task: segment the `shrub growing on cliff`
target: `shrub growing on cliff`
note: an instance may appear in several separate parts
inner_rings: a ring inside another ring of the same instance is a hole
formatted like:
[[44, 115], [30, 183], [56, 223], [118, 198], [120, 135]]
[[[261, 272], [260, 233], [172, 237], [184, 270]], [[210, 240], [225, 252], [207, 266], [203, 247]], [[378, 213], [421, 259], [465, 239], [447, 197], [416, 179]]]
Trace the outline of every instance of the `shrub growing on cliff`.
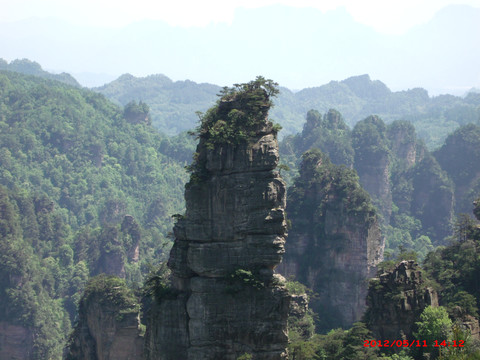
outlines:
[[261, 281], [257, 273], [253, 272], [249, 270], [241, 269], [237, 269], [226, 276], [227, 285], [225, 289], [226, 293], [233, 295], [239, 292], [246, 287], [247, 287], [259, 290], [265, 287], [265, 283]]
[[[271, 98], [276, 96], [279, 92], [278, 87], [278, 83], [268, 80], [261, 76], [257, 76], [256, 80], [247, 83], [237, 84], [230, 88], [225, 86], [219, 94], [220, 98], [215, 106], [211, 108], [204, 114], [199, 113], [201, 123], [196, 132], [199, 137], [204, 139], [207, 147], [211, 149], [217, 144], [237, 144], [246, 140], [250, 137], [255, 135], [257, 130], [265, 125], [266, 118], [269, 110], [273, 105]], [[277, 132], [280, 128], [278, 125], [272, 129]]]
[[212, 150], [219, 145], [237, 145], [246, 143], [251, 138], [257, 135], [262, 131], [277, 133], [281, 128], [279, 124], [274, 124], [267, 119], [268, 111], [273, 105], [272, 98], [279, 94], [278, 84], [259, 75], [256, 80], [241, 84], [234, 84], [233, 88], [224, 87], [218, 95], [220, 98], [215, 105], [205, 113], [197, 112], [201, 123], [191, 134], [200, 138], [200, 143], [194, 156], [192, 164], [185, 168], [191, 175], [189, 185], [199, 182], [209, 176], [205, 167], [206, 159], [206, 152], [200, 149]]
[[158, 302], [159, 302], [166, 297], [175, 295], [171, 285], [171, 272], [168, 268], [166, 262], [162, 262], [159, 266], [155, 268], [151, 268], [149, 273], [146, 278], [142, 291], [143, 291], [144, 301], [144, 307], [150, 307], [150, 299], [154, 298]]
[[117, 277], [101, 274], [90, 279], [86, 286], [84, 295], [80, 304], [80, 312], [85, 311], [91, 301], [108, 306], [113, 306], [118, 309], [119, 313], [137, 311], [139, 310], [139, 302], [132, 290], [127, 287], [125, 280]]

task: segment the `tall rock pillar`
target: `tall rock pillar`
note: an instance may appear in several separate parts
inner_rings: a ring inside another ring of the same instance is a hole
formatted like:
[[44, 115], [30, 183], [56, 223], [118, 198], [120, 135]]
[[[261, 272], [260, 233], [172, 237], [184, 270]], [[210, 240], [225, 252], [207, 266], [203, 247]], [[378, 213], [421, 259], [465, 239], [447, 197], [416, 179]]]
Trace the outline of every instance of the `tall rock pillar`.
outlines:
[[147, 332], [147, 354], [151, 359], [234, 360], [246, 353], [253, 355], [253, 359], [286, 359], [287, 333], [287, 320], [290, 298], [279, 276], [272, 272], [282, 259], [286, 234], [285, 207], [285, 184], [275, 169], [279, 159], [276, 129], [266, 116], [271, 103], [269, 98], [276, 91], [275, 84], [258, 77], [257, 80], [225, 90], [217, 105], [206, 113], [198, 130], [200, 139], [190, 181], [185, 189], [186, 214], [178, 219], [174, 228], [175, 240], [168, 264], [172, 271], [174, 295], [158, 304], [155, 323]]

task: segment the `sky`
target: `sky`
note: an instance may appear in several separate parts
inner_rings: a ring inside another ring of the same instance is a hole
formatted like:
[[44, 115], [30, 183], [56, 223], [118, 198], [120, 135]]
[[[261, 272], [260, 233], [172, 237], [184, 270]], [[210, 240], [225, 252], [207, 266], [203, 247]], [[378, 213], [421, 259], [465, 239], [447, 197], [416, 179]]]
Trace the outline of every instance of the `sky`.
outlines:
[[[367, 74], [373, 79], [382, 81], [394, 91], [424, 86], [431, 94], [451, 93], [459, 96], [473, 87], [480, 87], [480, 0], [205, 0], [201, 1], [183, 0], [0, 0], [0, 57], [8, 61], [23, 57], [38, 62], [47, 71], [71, 73], [85, 86], [99, 86], [125, 73], [141, 76], [163, 74], [174, 80], [190, 80], [225, 85], [246, 81], [260, 74], [278, 81], [281, 85], [294, 89], [323, 85], [331, 80], [342, 80], [352, 76]], [[444, 9], [450, 5], [467, 5], [473, 8], [453, 10], [446, 15]], [[260, 32], [264, 38], [257, 38]]]
[[403, 33], [413, 26], [427, 22], [437, 11], [450, 4], [464, 4], [480, 8], [480, 0], [336, 0], [202, 0], [178, 0], [174, 1], [130, 0], [0, 0], [1, 7], [0, 22], [10, 22], [35, 17], [53, 17], [63, 19], [72, 23], [108, 27], [120, 27], [143, 19], [163, 20], [172, 25], [185, 27], [194, 26], [204, 26], [210, 23], [231, 23], [234, 17], [235, 9], [240, 8], [256, 8], [276, 4], [281, 4], [296, 7], [310, 7], [325, 11], [343, 7], [351, 14], [356, 21], [369, 26], [382, 33], [395, 34]]

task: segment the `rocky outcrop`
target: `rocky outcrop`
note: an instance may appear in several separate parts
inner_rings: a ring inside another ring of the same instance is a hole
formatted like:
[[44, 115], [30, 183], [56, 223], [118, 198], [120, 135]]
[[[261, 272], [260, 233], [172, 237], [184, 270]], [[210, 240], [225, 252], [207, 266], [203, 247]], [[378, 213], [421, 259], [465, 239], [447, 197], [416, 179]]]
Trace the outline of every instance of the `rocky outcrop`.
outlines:
[[104, 274], [117, 276], [122, 278], [126, 278], [126, 272], [125, 265], [128, 263], [136, 263], [139, 259], [139, 248], [141, 237], [140, 227], [132, 215], [125, 215], [119, 227], [118, 225], [104, 224], [98, 240], [100, 244], [98, 251], [99, 256], [97, 261], [94, 261], [92, 275]]
[[330, 163], [327, 157], [316, 149], [304, 154], [299, 177], [289, 191], [287, 212], [292, 223], [283, 263], [279, 266], [279, 272], [288, 278], [293, 275], [296, 280], [306, 285], [319, 295], [312, 300], [311, 308], [319, 314], [318, 331], [325, 331], [337, 327], [348, 327], [361, 318], [365, 309], [365, 299], [368, 287], [367, 280], [375, 274], [377, 265], [383, 258], [384, 238], [381, 234], [377, 217], [368, 195], [361, 187], [354, 171]]
[[442, 147], [433, 153], [438, 162], [454, 183], [455, 191], [455, 213], [471, 213], [472, 209], [472, 203], [477, 197], [480, 191], [480, 126], [470, 123], [459, 128], [447, 137]]
[[423, 160], [416, 165], [410, 175], [412, 180], [412, 199], [410, 207], [411, 213], [421, 221], [423, 233], [431, 237], [435, 245], [447, 243], [444, 239], [452, 233], [452, 229], [451, 224], [453, 223], [455, 198], [453, 186], [444, 171], [442, 171], [438, 163], [431, 155], [427, 155]]
[[121, 279], [101, 275], [91, 280], [80, 303], [79, 312], [79, 319], [71, 336], [67, 353], [66, 360], [135, 360], [142, 359], [144, 340], [140, 334], [139, 307], [131, 293]]
[[377, 116], [371, 116], [357, 123], [352, 132], [353, 147], [355, 151], [354, 163], [354, 167], [358, 174], [362, 186], [371, 196], [374, 203], [379, 210], [383, 218], [384, 224], [389, 225], [392, 209], [392, 196], [390, 180], [391, 152], [389, 146], [384, 122]]
[[139, 258], [139, 247], [141, 238], [141, 234], [140, 227], [132, 215], [125, 215], [121, 225], [121, 229], [120, 229], [123, 234], [124, 239], [123, 242], [126, 249], [126, 257], [129, 262], [138, 262]]
[[[291, 342], [296, 340], [301, 339], [306, 341], [311, 339], [315, 332], [315, 328], [314, 321], [313, 317], [309, 309], [309, 298], [307, 294], [292, 294], [291, 297], [289, 317], [289, 334]], [[297, 339], [293, 338], [297, 337]]]
[[255, 89], [244, 83], [244, 89], [224, 96], [209, 114], [216, 119], [204, 119], [204, 127], [209, 120], [215, 132], [202, 131], [193, 172], [185, 191], [186, 214], [178, 219], [174, 228], [175, 240], [168, 264], [172, 272], [173, 288], [170, 295], [159, 301], [152, 310], [146, 336], [146, 359], [187, 360], [211, 359], [234, 360], [246, 353], [253, 355], [254, 360], [286, 359], [287, 325], [290, 298], [279, 276], [272, 273], [282, 258], [286, 234], [285, 207], [285, 185], [275, 168], [279, 159], [276, 131], [266, 117], [265, 104], [261, 104], [261, 113], [255, 113], [255, 123], [249, 128], [237, 128], [227, 134], [237, 134], [248, 131], [248, 139], [223, 138], [219, 132], [232, 124], [222, 121], [250, 112], [248, 98], [251, 91], [262, 97], [268, 96], [263, 88]]
[[391, 149], [396, 158], [401, 164], [402, 170], [406, 170], [415, 165], [417, 158], [417, 142], [415, 128], [411, 122], [403, 121], [395, 121], [389, 125], [387, 130], [387, 134], [391, 144]]
[[421, 270], [413, 260], [400, 262], [392, 271], [383, 273], [377, 278], [371, 279], [367, 300], [368, 307], [365, 318], [367, 325], [373, 334], [374, 338], [381, 340], [394, 340], [401, 339], [405, 336], [411, 340], [414, 325], [422, 311], [428, 306], [438, 306], [438, 297], [436, 291], [426, 285], [423, 278]]

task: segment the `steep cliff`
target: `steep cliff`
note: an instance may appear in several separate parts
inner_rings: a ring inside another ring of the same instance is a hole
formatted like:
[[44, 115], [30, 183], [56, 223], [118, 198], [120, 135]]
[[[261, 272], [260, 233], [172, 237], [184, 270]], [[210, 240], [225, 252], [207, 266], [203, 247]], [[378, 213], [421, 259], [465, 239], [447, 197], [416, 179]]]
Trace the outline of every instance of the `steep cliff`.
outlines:
[[391, 154], [386, 133], [386, 127], [383, 121], [377, 116], [369, 116], [369, 117], [357, 123], [352, 132], [352, 143], [355, 151], [354, 166], [360, 179], [360, 182], [370, 195], [374, 203], [378, 208], [384, 220], [385, 224], [389, 224], [392, 211], [392, 198], [390, 178]]
[[455, 189], [455, 207], [456, 213], [470, 213], [472, 209], [472, 203], [477, 197], [480, 192], [480, 125], [468, 124], [458, 129], [447, 137], [444, 144], [441, 148], [434, 152], [435, 157], [442, 168], [453, 181]]
[[[415, 165], [418, 159], [423, 158], [422, 151], [422, 147], [418, 146], [417, 143], [415, 128], [412, 123], [405, 121], [395, 121], [387, 126], [387, 136], [390, 142], [390, 149], [400, 164], [397, 165], [403, 169], [408, 169]], [[419, 151], [417, 155], [417, 147]]]
[[422, 225], [422, 232], [433, 239], [435, 245], [445, 244], [445, 237], [451, 235], [454, 212], [455, 197], [452, 183], [445, 172], [441, 168], [433, 156], [427, 154], [424, 159], [409, 171], [408, 175], [411, 179], [413, 189], [410, 208], [411, 214], [420, 220]]
[[186, 214], [179, 217], [174, 228], [175, 238], [168, 265], [172, 271], [172, 290], [154, 305], [147, 325], [146, 359], [214, 359], [234, 360], [245, 353], [252, 354], [255, 359], [286, 359], [287, 333], [287, 322], [290, 298], [278, 275], [272, 273], [282, 258], [286, 234], [285, 207], [285, 185], [275, 168], [278, 162], [277, 130], [266, 117], [271, 104], [270, 97], [276, 93], [275, 84], [262, 78], [224, 90], [218, 104], [204, 115], [198, 133], [200, 139], [195, 160], [191, 167], [191, 178], [185, 189]]
[[405, 336], [410, 340], [412, 337], [412, 333], [415, 322], [424, 309], [428, 306], [438, 306], [438, 297], [436, 291], [426, 285], [421, 270], [412, 259], [411, 261], [402, 261], [391, 271], [380, 274], [379, 278], [372, 279], [370, 283], [367, 300], [368, 306], [365, 316], [365, 321], [376, 339], [393, 341], [399, 339]]
[[79, 319], [71, 336], [66, 357], [67, 360], [134, 360], [141, 359], [143, 355], [143, 338], [140, 334], [139, 311], [138, 301], [127, 287], [122, 279], [101, 275], [90, 279], [79, 307]]
[[294, 275], [296, 279], [311, 288], [318, 296], [312, 303], [313, 310], [319, 314], [318, 331], [325, 331], [338, 326], [348, 327], [360, 319], [365, 309], [365, 299], [367, 292], [367, 279], [374, 275], [376, 266], [383, 258], [384, 239], [380, 231], [376, 213], [371, 203], [369, 195], [359, 185], [358, 177], [354, 171], [331, 163], [327, 156], [315, 149], [304, 153], [300, 171], [300, 176], [289, 190], [287, 211], [292, 224], [289, 240], [286, 247], [286, 254], [279, 270], [284, 276]]

